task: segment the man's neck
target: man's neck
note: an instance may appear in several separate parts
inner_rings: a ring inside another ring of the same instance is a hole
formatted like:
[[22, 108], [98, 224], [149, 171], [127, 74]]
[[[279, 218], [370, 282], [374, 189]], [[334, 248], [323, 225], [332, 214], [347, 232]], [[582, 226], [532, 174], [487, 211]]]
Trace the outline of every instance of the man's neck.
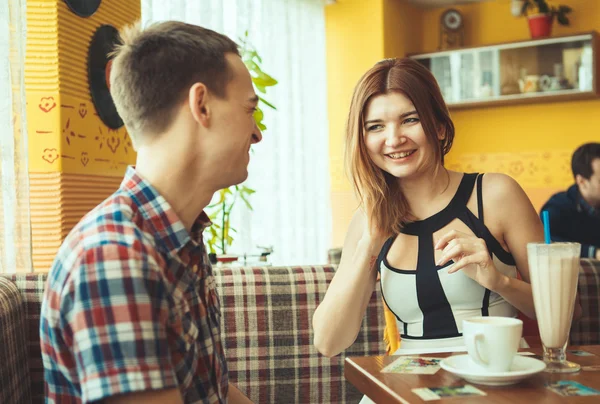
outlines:
[[598, 209], [590, 200], [589, 198], [586, 198], [585, 194], [581, 192], [581, 191], [578, 187], [578, 193], [580, 201], [581, 202], [583, 202], [585, 210], [590, 212], [588, 213], [596, 213]]
[[175, 158], [167, 158], [161, 150], [157, 151], [149, 148], [141, 148], [138, 152], [136, 171], [157, 190], [162, 197], [169, 203], [188, 231], [190, 231], [195, 221], [209, 203], [216, 191], [208, 179], [203, 180], [193, 173], [199, 172], [195, 167], [191, 167]]

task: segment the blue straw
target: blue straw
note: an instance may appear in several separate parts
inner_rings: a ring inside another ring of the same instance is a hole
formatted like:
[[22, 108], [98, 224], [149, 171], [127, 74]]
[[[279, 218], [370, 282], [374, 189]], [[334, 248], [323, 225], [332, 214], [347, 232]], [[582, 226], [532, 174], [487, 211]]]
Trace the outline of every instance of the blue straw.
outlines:
[[545, 244], [550, 244], [551, 242], [550, 231], [549, 214], [546, 210], [542, 212], [542, 218], [544, 230]]

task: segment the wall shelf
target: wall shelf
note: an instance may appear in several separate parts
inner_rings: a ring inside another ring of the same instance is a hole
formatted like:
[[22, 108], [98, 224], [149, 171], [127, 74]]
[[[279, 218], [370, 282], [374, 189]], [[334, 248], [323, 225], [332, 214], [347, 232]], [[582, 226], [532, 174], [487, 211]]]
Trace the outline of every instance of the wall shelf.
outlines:
[[469, 48], [464, 48], [410, 56], [420, 62], [433, 72], [450, 109], [480, 108], [490, 106], [525, 104], [593, 99], [600, 97], [598, 35], [595, 31], [582, 34], [523, 41]]

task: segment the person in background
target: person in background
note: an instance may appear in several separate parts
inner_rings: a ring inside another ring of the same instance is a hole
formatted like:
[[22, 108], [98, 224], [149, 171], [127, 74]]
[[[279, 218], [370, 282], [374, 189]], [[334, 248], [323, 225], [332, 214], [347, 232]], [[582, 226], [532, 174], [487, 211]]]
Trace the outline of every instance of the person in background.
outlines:
[[228, 372], [220, 332], [220, 303], [202, 235], [203, 230], [211, 224], [203, 210], [217, 190], [242, 182], [247, 178], [250, 146], [263, 138], [253, 117], [258, 100], [249, 73], [240, 57], [237, 45], [227, 37], [195, 25], [169, 21], [153, 25], [142, 31], [135, 27], [124, 30], [121, 44], [116, 51], [110, 77], [112, 97], [137, 151], [137, 166], [128, 168], [120, 188], [81, 220], [64, 241], [51, 268], [42, 307], [40, 330], [47, 399], [49, 403], [101, 402], [108, 403], [250, 403], [248, 399], [228, 381]]
[[549, 213], [551, 237], [553, 241], [562, 241], [577, 242], [582, 244], [581, 257], [600, 259], [600, 143], [587, 143], [576, 149], [572, 156], [571, 167], [575, 182], [567, 191], [558, 193], [552, 196], [542, 208], [541, 213], [545, 210]]

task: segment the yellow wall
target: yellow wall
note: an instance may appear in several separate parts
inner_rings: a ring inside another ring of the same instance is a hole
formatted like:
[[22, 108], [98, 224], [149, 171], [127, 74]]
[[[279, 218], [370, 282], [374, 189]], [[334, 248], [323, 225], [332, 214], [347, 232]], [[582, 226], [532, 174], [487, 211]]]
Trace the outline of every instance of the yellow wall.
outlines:
[[351, 186], [345, 174], [343, 161], [345, 124], [354, 85], [359, 80], [360, 76], [376, 62], [384, 57], [384, 41], [383, 0], [340, 0], [335, 4], [326, 7], [326, 34], [328, 93], [328, 114], [330, 125], [330, 155], [331, 199], [333, 210], [333, 228], [334, 232], [332, 246], [342, 245], [346, 228], [357, 205]]
[[[587, 141], [600, 141], [600, 101], [585, 101], [471, 109], [451, 112], [457, 129], [455, 143], [447, 160], [449, 168], [467, 171], [496, 171], [508, 173], [519, 181], [530, 197], [535, 207], [539, 208], [551, 193], [568, 186], [571, 182], [569, 159], [575, 147]], [[342, 168], [343, 126], [352, 89], [361, 74], [379, 58], [404, 56], [408, 53], [418, 53], [436, 51], [439, 40], [439, 17], [446, 8], [424, 10], [410, 5], [404, 0], [343, 0], [326, 8], [328, 71], [333, 221], [333, 246], [341, 246], [352, 211], [356, 204], [347, 181], [340, 177]], [[477, 4], [457, 6], [465, 17], [465, 47], [529, 39], [527, 20], [510, 15], [509, 0], [493, 0]], [[569, 28], [554, 24], [553, 35], [562, 35], [594, 30], [600, 31], [600, 0], [561, 0], [559, 4], [566, 4], [574, 8]]]
[[392, 58], [398, 55], [402, 55], [420, 52], [423, 47], [423, 36], [420, 29], [423, 25], [422, 16], [422, 10], [412, 5], [402, 1], [396, 0], [383, 0], [384, 10], [384, 50], [386, 58]]

